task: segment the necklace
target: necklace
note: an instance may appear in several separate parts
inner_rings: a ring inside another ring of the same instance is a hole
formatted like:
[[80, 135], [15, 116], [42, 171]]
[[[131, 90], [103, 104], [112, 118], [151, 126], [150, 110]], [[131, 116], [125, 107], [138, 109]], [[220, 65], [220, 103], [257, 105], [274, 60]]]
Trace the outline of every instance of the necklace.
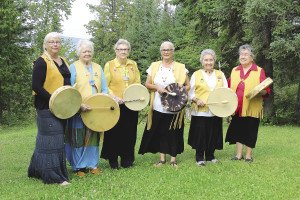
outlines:
[[164, 68], [163, 70], [163, 65], [160, 66], [160, 71], [162, 82], [165, 83], [168, 78], [169, 75], [173, 68], [172, 65], [169, 67], [164, 67]]

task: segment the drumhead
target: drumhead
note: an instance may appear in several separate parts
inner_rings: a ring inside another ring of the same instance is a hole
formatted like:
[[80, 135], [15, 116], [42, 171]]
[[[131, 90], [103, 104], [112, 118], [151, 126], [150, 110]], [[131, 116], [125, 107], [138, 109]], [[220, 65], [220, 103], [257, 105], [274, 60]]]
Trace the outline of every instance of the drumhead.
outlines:
[[128, 86], [124, 92], [123, 97], [124, 103], [125, 101], [125, 106], [131, 110], [135, 111], [139, 111], [145, 108], [148, 104], [150, 99], [150, 95], [147, 88], [144, 86], [140, 84], [133, 84], [129, 86]]
[[[170, 84], [165, 88], [169, 93], [163, 93], [161, 96], [161, 102], [164, 109], [170, 112], [178, 112], [182, 110], [186, 105], [188, 101], [188, 96], [185, 87], [180, 87], [178, 83], [173, 83], [171, 84]], [[170, 94], [171, 93], [176, 93], [176, 95], [174, 96]]]
[[52, 113], [58, 118], [62, 119], [66, 119], [71, 117], [73, 116], [79, 111], [81, 103], [82, 103], [82, 99], [81, 95], [78, 90], [77, 90], [71, 86], [63, 86], [54, 91], [54, 92], [51, 96], [49, 102], [49, 108]]
[[247, 99], [251, 99], [253, 98], [257, 95], [260, 94], [258, 93], [265, 89], [270, 85], [274, 82], [273, 81], [272, 79], [268, 77], [269, 78], [267, 78], [262, 82], [251, 90], [247, 95], [246, 93], [246, 97]]
[[230, 88], [226, 88], [220, 87], [222, 88], [217, 88], [212, 91], [209, 95], [207, 100], [207, 104], [211, 112], [215, 115], [219, 117], [227, 117], [233, 114], [236, 110], [238, 103], [238, 99], [235, 93]]
[[120, 109], [118, 104], [114, 99], [109, 96], [105, 94], [100, 94], [98, 93], [86, 98], [85, 99], [83, 103], [90, 107], [92, 109], [89, 111], [80, 113], [84, 124], [90, 129], [97, 132], [101, 132], [106, 131], [114, 127], [118, 121], [120, 116]]

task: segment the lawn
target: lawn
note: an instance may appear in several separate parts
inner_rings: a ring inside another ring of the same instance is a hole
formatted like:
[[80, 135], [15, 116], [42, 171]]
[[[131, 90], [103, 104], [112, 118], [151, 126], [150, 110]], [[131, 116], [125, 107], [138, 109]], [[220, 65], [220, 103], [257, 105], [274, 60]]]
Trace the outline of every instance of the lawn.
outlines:
[[[240, 161], [231, 161], [230, 159], [234, 154], [234, 145], [224, 144], [224, 150], [216, 152], [216, 156], [221, 162], [217, 164], [209, 164], [204, 167], [195, 166], [194, 151], [186, 144], [189, 124], [186, 124], [185, 137], [185, 152], [177, 157], [179, 166], [177, 170], [168, 165], [158, 168], [152, 166], [160, 158], [156, 154], [136, 155], [135, 167], [129, 169], [111, 170], [107, 162], [101, 159], [100, 166], [104, 171], [102, 175], [96, 176], [89, 175], [83, 178], [76, 177], [70, 170], [71, 185], [67, 186], [53, 185], [45, 185], [39, 180], [27, 178], [27, 170], [35, 144], [36, 130], [34, 122], [32, 125], [6, 128], [0, 127], [0, 199], [127, 199], [273, 199], [300, 199], [300, 128], [289, 126], [260, 126], [257, 146], [254, 151], [254, 162], [250, 164]], [[145, 125], [140, 123], [136, 147], [136, 153], [138, 150], [143, 129]], [[224, 130], [228, 128], [225, 123]]]

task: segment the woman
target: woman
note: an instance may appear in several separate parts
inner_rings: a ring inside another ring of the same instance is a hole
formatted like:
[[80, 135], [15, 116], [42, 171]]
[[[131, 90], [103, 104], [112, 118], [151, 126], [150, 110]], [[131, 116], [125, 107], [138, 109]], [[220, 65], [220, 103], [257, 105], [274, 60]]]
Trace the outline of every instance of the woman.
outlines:
[[[68, 121], [68, 123], [66, 134], [66, 150], [67, 158], [73, 170], [79, 177], [83, 177], [87, 171], [97, 175], [102, 172], [100, 168], [98, 168], [99, 158], [99, 141], [100, 137], [99, 132], [95, 132], [89, 129], [84, 125], [80, 115], [80, 112]], [[108, 93], [105, 77], [101, 66], [93, 62], [92, 61], [94, 50], [94, 44], [90, 41], [81, 39], [77, 45], [77, 53], [79, 60], [70, 65], [71, 79], [71, 83], [80, 93], [83, 99], [97, 93]], [[86, 104], [81, 104], [81, 112], [88, 112], [90, 108]]]
[[149, 108], [147, 125], [146, 125], [138, 154], [144, 154], [148, 152], [155, 153], [160, 152], [160, 160], [154, 165], [158, 167], [166, 163], [166, 154], [171, 155], [170, 165], [177, 168], [176, 156], [184, 151], [183, 136], [184, 127], [183, 122], [183, 112], [177, 113], [171, 113], [164, 109], [162, 105], [160, 95], [167, 91], [163, 88], [172, 83], [178, 83], [182, 86], [186, 87], [187, 91], [189, 88], [189, 80], [187, 75], [188, 71], [185, 67], [185, 65], [174, 61], [174, 51], [175, 49], [173, 43], [166, 41], [161, 44], [160, 49], [162, 61], [154, 62], [147, 70], [148, 76], [145, 85], [151, 92], [150, 108]]
[[231, 144], [236, 144], [236, 156], [231, 159], [234, 160], [241, 160], [244, 158], [243, 153], [243, 145], [246, 145], [246, 150], [245, 161], [249, 163], [253, 161], [253, 147], [254, 149], [256, 144], [258, 133], [258, 129], [263, 109], [263, 96], [265, 97], [270, 94], [270, 88], [265, 89], [267, 90], [262, 90], [258, 96], [250, 100], [245, 97], [252, 89], [266, 79], [264, 70], [255, 64], [253, 51], [250, 45], [246, 44], [239, 47], [239, 57], [240, 65], [232, 69], [231, 76], [230, 75], [229, 85], [232, 90], [236, 92], [238, 99], [238, 106], [234, 116], [233, 117], [228, 129], [225, 141]]
[[47, 34], [44, 40], [43, 46], [44, 52], [42, 56], [37, 59], [34, 63], [32, 78], [32, 87], [34, 95], [34, 104], [37, 114], [37, 120], [38, 132], [36, 140], [36, 144], [34, 152], [32, 156], [30, 165], [28, 169], [28, 177], [32, 177], [42, 179], [43, 182], [47, 184], [54, 183], [65, 185], [69, 184], [68, 173], [66, 167], [66, 160], [64, 148], [64, 121], [57, 118], [49, 111], [49, 101], [52, 93], [61, 86], [70, 85], [70, 73], [67, 62], [58, 55], [61, 49], [61, 38], [60, 33], [52, 32]]
[[210, 49], [206, 49], [201, 52], [200, 59], [203, 68], [193, 73], [190, 83], [191, 85], [191, 89], [189, 93], [189, 98], [192, 102], [191, 121], [189, 133], [188, 143], [192, 148], [196, 150], [196, 164], [199, 166], [205, 166], [205, 161], [211, 161], [212, 163], [216, 163], [219, 161], [215, 158], [214, 153], [216, 149], [223, 150], [223, 141], [222, 122], [222, 118], [216, 116], [210, 112], [206, 103], [209, 95], [215, 88], [224, 87], [228, 87], [226, 79], [223, 72], [214, 69], [216, 59], [216, 55], [214, 51]]
[[118, 157], [122, 158], [121, 159], [121, 166], [124, 168], [132, 167], [134, 160], [134, 149], [136, 141], [137, 133], [138, 112], [128, 109], [124, 104], [123, 97], [123, 93], [128, 86], [136, 83], [140, 83], [140, 73], [136, 63], [132, 60], [128, 59], [129, 53], [131, 49], [130, 43], [126, 40], [120, 38], [114, 46], [116, 57], [115, 59], [110, 61], [105, 64], [104, 72], [107, 82], [109, 90], [109, 94], [119, 103], [120, 107], [120, 116], [119, 120], [115, 126], [104, 134], [104, 139], [103, 146], [101, 154], [101, 158], [108, 159], [111, 169], [118, 169], [119, 167]]

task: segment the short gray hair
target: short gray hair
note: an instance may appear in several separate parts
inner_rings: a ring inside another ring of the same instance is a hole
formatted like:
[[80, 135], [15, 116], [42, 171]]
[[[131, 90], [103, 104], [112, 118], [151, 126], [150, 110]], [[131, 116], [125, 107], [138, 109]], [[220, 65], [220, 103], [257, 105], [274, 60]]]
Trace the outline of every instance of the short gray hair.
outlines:
[[200, 61], [203, 65], [203, 60], [205, 55], [211, 55], [213, 58], [215, 62], [216, 60], [216, 53], [211, 49], [206, 49], [202, 51], [200, 55]]
[[245, 44], [239, 47], [239, 56], [241, 53], [241, 51], [246, 50], [248, 50], [250, 52], [250, 56], [254, 59], [255, 57], [253, 49], [249, 44]]
[[51, 32], [47, 34], [44, 39], [43, 45], [43, 49], [46, 50], [47, 41], [48, 43], [49, 41], [49, 39], [52, 38], [58, 38], [61, 42], [61, 39], [62, 35], [60, 33], [56, 32]]
[[131, 46], [129, 42], [127, 40], [123, 39], [119, 39], [114, 46], [114, 50], [116, 50], [119, 45], [124, 44], [128, 46], [130, 52], [131, 49]]
[[172, 50], [175, 50], [175, 47], [173, 43], [169, 41], [166, 41], [162, 42], [162, 43], [160, 47], [160, 51], [161, 51], [164, 45], [168, 45], [171, 46]]
[[91, 50], [93, 56], [94, 52], [94, 43], [86, 39], [84, 39], [80, 40], [77, 44], [76, 48], [76, 52], [77, 56], [80, 56], [81, 50], [83, 45], [85, 45], [89, 47]]

